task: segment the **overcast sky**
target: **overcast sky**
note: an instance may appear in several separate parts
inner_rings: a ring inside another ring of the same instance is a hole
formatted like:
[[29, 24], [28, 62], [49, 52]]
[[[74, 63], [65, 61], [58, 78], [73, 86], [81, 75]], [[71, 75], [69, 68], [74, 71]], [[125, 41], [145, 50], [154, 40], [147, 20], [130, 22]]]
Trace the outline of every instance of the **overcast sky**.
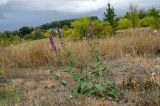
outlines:
[[153, 7], [160, 8], [160, 0], [0, 0], [0, 31], [10, 30], [14, 30], [19, 28], [23, 26], [35, 26], [39, 25], [56, 20], [66, 19], [78, 17], [83, 16], [97, 16], [101, 18], [103, 17], [103, 13], [107, 5], [107, 2], [110, 2], [113, 7], [114, 7], [117, 14], [119, 15], [123, 15], [125, 11], [127, 11], [129, 4], [132, 3], [136, 4], [140, 9], [147, 9]]

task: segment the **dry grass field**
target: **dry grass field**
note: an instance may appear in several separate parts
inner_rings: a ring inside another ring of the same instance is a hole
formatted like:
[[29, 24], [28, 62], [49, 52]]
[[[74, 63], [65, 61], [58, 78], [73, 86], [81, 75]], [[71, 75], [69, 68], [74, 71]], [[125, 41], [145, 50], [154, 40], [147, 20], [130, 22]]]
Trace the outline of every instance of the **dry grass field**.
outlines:
[[[152, 29], [148, 28], [142, 28], [138, 29], [132, 29], [120, 31], [114, 36], [101, 39], [98, 39], [101, 52], [107, 64], [109, 72], [109, 79], [115, 80], [117, 85], [120, 90], [122, 94], [120, 98], [116, 100], [109, 98], [107, 100], [103, 98], [91, 97], [80, 96], [76, 97], [72, 97], [68, 89], [61, 87], [59, 83], [53, 80], [50, 70], [52, 70], [64, 79], [71, 82], [71, 76], [64, 72], [62, 67], [58, 65], [53, 52], [51, 49], [48, 39], [39, 40], [35, 41], [25, 41], [24, 43], [17, 45], [11, 45], [5, 48], [1, 47], [0, 50], [0, 61], [4, 68], [6, 78], [12, 81], [13, 85], [19, 88], [20, 92], [21, 98], [19, 102], [14, 104], [9, 104], [12, 106], [159, 106], [160, 102], [160, 31], [156, 32]], [[67, 47], [72, 54], [78, 54], [78, 57], [86, 59], [86, 64], [90, 64], [89, 58], [90, 56], [89, 48], [85, 40], [73, 42], [74, 41], [64, 40], [65, 44], [67, 44]], [[44, 59], [45, 56], [47, 56], [52, 67], [48, 68], [46, 65]], [[57, 38], [55, 40], [57, 48], [61, 51], [60, 45]], [[63, 59], [65, 56], [62, 51]]]

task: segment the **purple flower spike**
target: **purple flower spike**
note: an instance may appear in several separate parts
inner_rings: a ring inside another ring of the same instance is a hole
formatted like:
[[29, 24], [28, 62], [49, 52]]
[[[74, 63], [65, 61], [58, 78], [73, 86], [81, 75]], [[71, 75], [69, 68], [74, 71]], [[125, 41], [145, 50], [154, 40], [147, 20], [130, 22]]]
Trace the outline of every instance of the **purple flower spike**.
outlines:
[[47, 56], [45, 56], [45, 63], [48, 64], [49, 64], [49, 61]]
[[97, 31], [96, 30], [95, 28], [93, 31], [93, 35], [95, 35]]
[[61, 41], [62, 39], [62, 34], [59, 28], [57, 26], [58, 37]]
[[90, 27], [92, 30], [93, 23], [92, 25], [92, 20], [93, 19], [89, 18], [90, 23]]
[[86, 30], [87, 29], [83, 29], [84, 35], [87, 40], [88, 38], [88, 34]]
[[60, 42], [62, 46], [63, 48], [64, 46], [64, 44], [62, 38], [62, 34], [59, 28], [57, 26], [58, 37]]
[[55, 45], [54, 40], [52, 34], [50, 34], [49, 38], [52, 49], [53, 50], [57, 53], [57, 49]]
[[95, 35], [95, 31], [93, 29], [93, 25], [92, 20], [93, 19], [89, 18], [90, 24], [90, 31], [92, 35], [93, 38]]

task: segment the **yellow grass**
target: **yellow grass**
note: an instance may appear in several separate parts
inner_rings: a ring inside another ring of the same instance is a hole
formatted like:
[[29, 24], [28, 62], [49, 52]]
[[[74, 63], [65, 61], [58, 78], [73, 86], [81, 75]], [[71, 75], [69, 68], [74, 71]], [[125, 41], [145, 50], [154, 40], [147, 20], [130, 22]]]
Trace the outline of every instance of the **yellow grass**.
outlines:
[[[160, 55], [160, 32], [156, 33], [153, 33], [153, 30], [149, 29], [137, 29], [133, 30], [130, 30], [118, 32], [117, 35], [107, 38], [97, 40], [100, 42], [101, 53], [105, 56], [108, 56], [113, 58], [115, 57], [119, 57], [127, 55], [138, 56], [153, 56]], [[48, 39], [42, 39], [44, 40], [34, 41], [26, 41], [26, 42], [19, 45], [11, 46], [7, 47], [1, 52], [1, 56], [3, 63], [8, 66], [18, 66], [20, 67], [35, 66], [45, 65], [44, 58], [46, 56], [48, 56], [49, 60], [54, 64], [56, 64], [55, 54], [51, 49]], [[66, 44], [69, 51], [74, 54], [77, 54], [85, 58], [89, 57], [90, 55], [89, 48], [86, 41], [80, 41], [74, 42], [65, 40], [65, 44]], [[64, 54], [57, 39], [55, 39], [57, 48], [62, 52], [62, 56]]]
[[[159, 86], [160, 82], [160, 31], [153, 33], [153, 30], [148, 28], [142, 28], [140, 29], [132, 29], [128, 30], [118, 31], [116, 35], [108, 38], [98, 39], [100, 45], [99, 46], [102, 54], [105, 58], [110, 72], [109, 77], [114, 78], [119, 88], [123, 86], [124, 90], [123, 94], [125, 99], [130, 103], [134, 102], [133, 103], [141, 105], [147, 104], [157, 106], [155, 105], [160, 103], [158, 99], [159, 95], [158, 91], [160, 90]], [[85, 106], [109, 106], [113, 104], [118, 106], [120, 102], [103, 100], [99, 99], [83, 97], [74, 98], [70, 98], [70, 96], [65, 96], [65, 89], [64, 91], [59, 87], [59, 83], [52, 80], [52, 76], [49, 69], [45, 67], [41, 67], [38, 69], [33, 67], [40, 66], [45, 66], [44, 57], [47, 56], [50, 62], [53, 65], [52, 70], [56, 72], [59, 77], [68, 81], [71, 85], [75, 85], [69, 75], [62, 71], [61, 67], [57, 67], [58, 64], [56, 58], [55, 52], [51, 51], [51, 48], [49, 43], [49, 39], [42, 39], [44, 40], [30, 41], [26, 41], [22, 44], [9, 46], [4, 48], [0, 48], [0, 63], [10, 68], [7, 68], [8, 74], [7, 72], [8, 78], [14, 78], [12, 79], [20, 78], [20, 82], [15, 80], [16, 85], [23, 88], [22, 94], [25, 99], [24, 104], [28, 105], [32, 105], [32, 99], [35, 104], [42, 104], [43, 100], [51, 106], [56, 103], [59, 104], [63, 103], [68, 106], [72, 104], [74, 106], [74, 101], [76, 103], [80, 103]], [[90, 50], [86, 40], [73, 42], [63, 38], [68, 50], [73, 54], [77, 55], [85, 60], [89, 60], [90, 55]], [[65, 60], [65, 53], [61, 47], [59, 42], [57, 38], [55, 38], [55, 44], [59, 50], [60, 48], [61, 54]], [[126, 84], [131, 83], [129, 79], [131, 77], [133, 77], [133, 83], [133, 87], [128, 85]], [[151, 80], [152, 76], [155, 71], [155, 78]], [[124, 78], [126, 85], [122, 85], [123, 83]], [[59, 97], [61, 99], [53, 98], [55, 97]], [[132, 88], [127, 89], [128, 86]], [[56, 88], [54, 92], [54, 88]], [[51, 97], [51, 99], [47, 99]], [[18, 105], [21, 106], [22, 104]]]

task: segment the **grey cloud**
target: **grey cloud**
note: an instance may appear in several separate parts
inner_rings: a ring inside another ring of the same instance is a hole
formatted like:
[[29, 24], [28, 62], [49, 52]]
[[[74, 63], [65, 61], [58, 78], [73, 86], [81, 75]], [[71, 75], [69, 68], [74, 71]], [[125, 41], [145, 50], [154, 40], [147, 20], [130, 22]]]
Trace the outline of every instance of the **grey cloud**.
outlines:
[[107, 4], [107, 2], [111, 2], [112, 5], [115, 9], [119, 17], [119, 15], [123, 15], [128, 9], [129, 3], [133, 2], [133, 3], [137, 4], [138, 8], [141, 8], [146, 9], [151, 7], [155, 7], [159, 8], [160, 5], [159, 0], [0, 0], [0, 31], [8, 30], [12, 30], [20, 28], [22, 26], [26, 25], [31, 26], [35, 26], [39, 25], [56, 20], [58, 20], [68, 18], [73, 18], [83, 16], [92, 16], [90, 15], [98, 16], [101, 18], [103, 17], [103, 13]]
[[4, 14], [0, 12], [0, 19], [4, 19], [5, 18]]
[[80, 13], [96, 11], [98, 10], [106, 7], [107, 2], [111, 2], [111, 3], [115, 8], [120, 9], [124, 9], [128, 7], [129, 3], [133, 3], [138, 5], [141, 8], [146, 8], [152, 6], [156, 6], [156, 7], [160, 6], [159, 1], [160, 0], [0, 0], [0, 6], [2, 5], [6, 5], [4, 6], [8, 8], [4, 8], [11, 11], [15, 10], [20, 11], [26, 10], [33, 11], [54, 11], [63, 12]]

